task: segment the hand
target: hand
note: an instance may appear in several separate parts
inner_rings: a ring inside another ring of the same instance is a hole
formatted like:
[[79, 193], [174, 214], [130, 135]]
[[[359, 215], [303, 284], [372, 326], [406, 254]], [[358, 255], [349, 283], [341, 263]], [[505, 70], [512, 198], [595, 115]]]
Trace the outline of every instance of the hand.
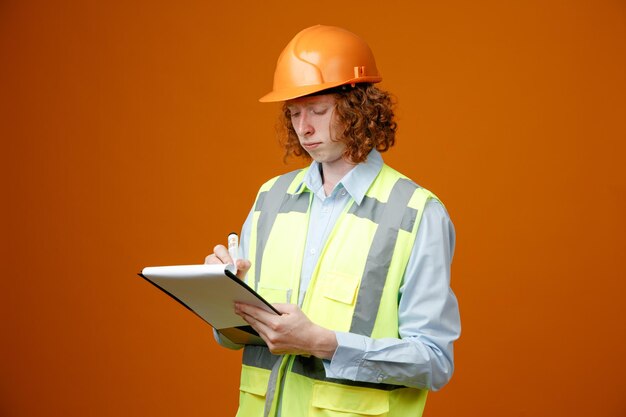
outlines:
[[[232, 264], [233, 261], [229, 253], [227, 248], [223, 245], [218, 245], [214, 247], [214, 253], [209, 255], [205, 259], [205, 264]], [[247, 272], [251, 266], [250, 260], [238, 259], [236, 264], [237, 270], [237, 277], [242, 280], [244, 279]]]
[[282, 315], [273, 314], [255, 306], [242, 303], [235, 303], [235, 313], [239, 315], [258, 332], [261, 337], [266, 343], [271, 353], [276, 354], [287, 354], [312, 355], [324, 359], [331, 359], [337, 347], [337, 340], [334, 332], [311, 322], [298, 306], [294, 304], [274, 304], [274, 306]]

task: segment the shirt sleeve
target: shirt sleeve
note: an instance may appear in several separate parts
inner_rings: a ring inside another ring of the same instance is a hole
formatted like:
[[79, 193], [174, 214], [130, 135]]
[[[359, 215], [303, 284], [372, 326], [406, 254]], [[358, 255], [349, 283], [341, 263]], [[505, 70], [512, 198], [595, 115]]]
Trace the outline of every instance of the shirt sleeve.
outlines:
[[[239, 241], [240, 243], [238, 257], [243, 259], [247, 259], [249, 251], [248, 251], [251, 232], [251, 224], [252, 222], [253, 210], [251, 209], [243, 225]], [[219, 345], [226, 348], [236, 350], [243, 348], [244, 345], [241, 345], [233, 342], [220, 333], [214, 327], [213, 332], [214, 338]]]
[[455, 230], [447, 212], [439, 201], [431, 199], [425, 207], [421, 222], [407, 267], [399, 295], [399, 339], [388, 338], [376, 339], [352, 333], [336, 332], [338, 347], [332, 359], [323, 361], [327, 377], [367, 382], [395, 384], [423, 389], [438, 390], [450, 380], [453, 372], [453, 341], [460, 336], [460, 320], [457, 300], [450, 287], [450, 270], [455, 244]]

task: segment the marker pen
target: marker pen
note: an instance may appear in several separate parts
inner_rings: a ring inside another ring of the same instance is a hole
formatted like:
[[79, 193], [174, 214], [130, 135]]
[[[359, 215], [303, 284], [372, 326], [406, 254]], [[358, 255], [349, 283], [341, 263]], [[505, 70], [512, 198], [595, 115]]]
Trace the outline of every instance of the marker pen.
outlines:
[[227, 241], [228, 243], [228, 251], [234, 265], [236, 270], [237, 267], [237, 263], [236, 263], [238, 256], [238, 237], [237, 233], [233, 232], [228, 235]]

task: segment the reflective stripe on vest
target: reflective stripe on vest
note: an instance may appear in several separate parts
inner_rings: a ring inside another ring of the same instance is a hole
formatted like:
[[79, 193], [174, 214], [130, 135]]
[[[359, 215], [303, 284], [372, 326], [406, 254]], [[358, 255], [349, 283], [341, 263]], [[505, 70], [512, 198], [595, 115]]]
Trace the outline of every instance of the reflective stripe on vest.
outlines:
[[282, 358], [282, 355], [275, 355], [271, 353], [267, 347], [263, 346], [247, 345], [244, 350], [242, 359], [242, 363], [246, 365], [254, 366], [269, 370], [271, 370], [276, 362]]
[[361, 283], [361, 289], [367, 289], [359, 291], [353, 315], [350, 332], [368, 336], [372, 333], [388, 271], [394, 251], [398, 232], [406, 215], [408, 217], [406, 226], [410, 226], [407, 231], [411, 232], [417, 213], [415, 209], [406, 210], [410, 199], [417, 186], [412, 182], [406, 179], [399, 179], [394, 185], [387, 203], [382, 203], [375, 199], [369, 197], [367, 203], [360, 206], [354, 204], [347, 213], [368, 218], [378, 225], [367, 259]]
[[287, 190], [295, 178], [301, 171], [297, 170], [278, 177], [269, 191], [260, 193], [255, 204], [255, 211], [260, 211], [260, 215], [257, 228], [257, 243], [255, 260], [254, 289], [258, 290], [263, 255], [266, 243], [274, 223], [278, 214], [293, 211], [298, 211], [298, 207], [302, 212], [306, 212], [308, 208], [308, 197], [306, 202], [300, 198], [296, 199], [287, 194]]
[[322, 360], [313, 356], [309, 357], [300, 356], [296, 356], [292, 367], [291, 371], [297, 374], [302, 375], [315, 380], [331, 382], [344, 385], [372, 388], [388, 391], [403, 388], [403, 386], [381, 383], [373, 383], [358, 381], [328, 378], [326, 376], [324, 365]]

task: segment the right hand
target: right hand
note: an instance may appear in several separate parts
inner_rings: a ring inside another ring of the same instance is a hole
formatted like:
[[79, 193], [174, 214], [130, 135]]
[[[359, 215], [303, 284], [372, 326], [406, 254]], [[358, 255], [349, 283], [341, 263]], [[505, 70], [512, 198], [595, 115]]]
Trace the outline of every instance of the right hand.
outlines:
[[[225, 246], [220, 244], [214, 247], [213, 253], [209, 255], [205, 258], [205, 264], [232, 264], [233, 262], [228, 250]], [[237, 270], [237, 277], [242, 280], [244, 279], [247, 272], [251, 266], [251, 261], [243, 259], [238, 259], [236, 264]]]

